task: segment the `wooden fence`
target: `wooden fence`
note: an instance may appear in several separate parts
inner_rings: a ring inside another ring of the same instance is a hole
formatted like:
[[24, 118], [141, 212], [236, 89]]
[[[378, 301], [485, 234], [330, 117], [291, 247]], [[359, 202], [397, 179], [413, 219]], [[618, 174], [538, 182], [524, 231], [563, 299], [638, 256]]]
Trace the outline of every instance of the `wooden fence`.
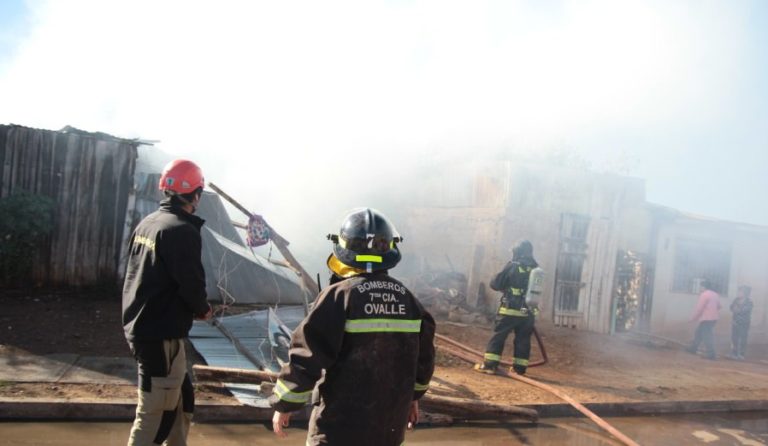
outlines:
[[101, 133], [89, 133], [69, 128], [62, 131], [41, 130], [14, 125], [0, 125], [0, 198], [22, 191], [48, 196], [55, 200], [54, 229], [39, 252], [29, 253], [35, 257], [35, 264], [29, 278], [31, 285], [60, 286], [80, 286], [114, 284], [119, 281], [118, 269], [129, 194], [133, 187], [138, 141], [121, 139]]

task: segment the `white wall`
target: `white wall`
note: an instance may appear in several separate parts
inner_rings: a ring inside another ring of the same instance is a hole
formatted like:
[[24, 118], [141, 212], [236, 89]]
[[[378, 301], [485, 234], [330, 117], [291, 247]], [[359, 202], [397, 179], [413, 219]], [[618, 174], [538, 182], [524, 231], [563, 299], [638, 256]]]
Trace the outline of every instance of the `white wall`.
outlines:
[[764, 228], [727, 222], [720, 222], [703, 219], [681, 217], [660, 227], [657, 249], [657, 258], [651, 318], [651, 332], [686, 341], [692, 339], [695, 323], [688, 322], [694, 310], [698, 297], [695, 293], [672, 292], [672, 285], [676, 247], [676, 242], [680, 237], [729, 243], [731, 247], [731, 260], [728, 289], [721, 298], [721, 318], [715, 329], [720, 344], [727, 344], [730, 338], [731, 316], [729, 306], [736, 294], [738, 285], [752, 285], [752, 297], [755, 303], [752, 318], [751, 342], [766, 342], [766, 320], [768, 308], [768, 239], [768, 228]]

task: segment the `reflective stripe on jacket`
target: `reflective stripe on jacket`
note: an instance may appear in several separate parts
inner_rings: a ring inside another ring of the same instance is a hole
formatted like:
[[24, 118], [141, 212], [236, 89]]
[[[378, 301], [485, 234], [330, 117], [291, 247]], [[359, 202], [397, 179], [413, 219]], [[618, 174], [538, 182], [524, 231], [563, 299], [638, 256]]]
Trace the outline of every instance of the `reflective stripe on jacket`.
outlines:
[[518, 260], [514, 260], [507, 263], [502, 271], [497, 274], [490, 282], [490, 287], [495, 290], [502, 292], [501, 303], [498, 314], [506, 316], [526, 317], [537, 314], [539, 310], [529, 311], [525, 303], [525, 295], [527, 291], [529, 278], [531, 270], [539, 265], [531, 258], [523, 258]]

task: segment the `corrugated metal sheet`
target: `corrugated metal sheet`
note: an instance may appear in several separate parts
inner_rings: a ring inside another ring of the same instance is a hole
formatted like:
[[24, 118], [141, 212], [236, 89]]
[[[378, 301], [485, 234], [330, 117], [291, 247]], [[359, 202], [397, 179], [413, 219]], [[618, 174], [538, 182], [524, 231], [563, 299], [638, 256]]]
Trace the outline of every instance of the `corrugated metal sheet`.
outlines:
[[[195, 322], [189, 336], [192, 345], [210, 366], [256, 370], [262, 367], [277, 372], [280, 368], [273, 353], [269, 339], [268, 316], [269, 310], [260, 310], [238, 315], [219, 318], [216, 323], [221, 325], [230, 334], [248, 351], [250, 356], [256, 358], [260, 364], [255, 364], [242, 353], [238, 349], [223, 332], [211, 323], [199, 321]], [[269, 407], [261, 393], [258, 385], [238, 384], [226, 383], [225, 385], [242, 404], [257, 407]], [[285, 326], [292, 330], [305, 318], [303, 307], [290, 306], [276, 308], [275, 312]]]
[[238, 303], [287, 304], [300, 304], [304, 302], [304, 295], [299, 278], [293, 270], [272, 264], [263, 257], [253, 252], [245, 243], [234, 227], [220, 197], [213, 193], [205, 192], [196, 214], [206, 220], [202, 233], [203, 243], [203, 262], [205, 267], [209, 299], [227, 301], [231, 299]]
[[57, 131], [35, 129], [14, 125], [0, 125], [0, 198], [22, 190], [51, 197], [55, 200], [54, 229], [45, 246], [34, 255], [36, 259], [30, 279], [34, 283], [77, 286], [110, 283], [117, 283], [119, 279], [118, 271], [129, 192], [133, 185], [133, 178], [139, 142], [117, 138], [101, 133], [88, 133], [75, 130]]
[[298, 304], [305, 302], [303, 292], [297, 275], [291, 270], [273, 265], [262, 257], [253, 253], [248, 248], [232, 242], [210, 229], [204, 226], [202, 231], [203, 247], [203, 263], [206, 270], [206, 277], [209, 299], [217, 300], [217, 296], [223, 301], [231, 303]]

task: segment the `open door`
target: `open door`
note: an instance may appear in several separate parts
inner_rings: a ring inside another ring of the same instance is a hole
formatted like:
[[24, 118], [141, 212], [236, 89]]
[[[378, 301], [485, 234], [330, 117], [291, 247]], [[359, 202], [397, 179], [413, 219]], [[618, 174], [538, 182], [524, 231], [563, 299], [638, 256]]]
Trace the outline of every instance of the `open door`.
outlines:
[[646, 256], [638, 252], [622, 250], [618, 252], [616, 265], [615, 284], [613, 295], [611, 329], [611, 333], [618, 333], [630, 331], [639, 328], [642, 319], [643, 299], [645, 294], [646, 270]]

